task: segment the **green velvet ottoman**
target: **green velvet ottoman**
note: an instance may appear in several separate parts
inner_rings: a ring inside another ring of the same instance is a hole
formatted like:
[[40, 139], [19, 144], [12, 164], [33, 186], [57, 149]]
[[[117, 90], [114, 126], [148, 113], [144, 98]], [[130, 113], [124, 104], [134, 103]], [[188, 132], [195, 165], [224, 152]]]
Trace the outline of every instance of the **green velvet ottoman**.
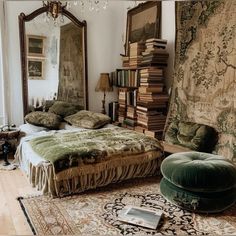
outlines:
[[196, 152], [184, 152], [170, 155], [162, 162], [161, 171], [164, 178], [161, 180], [160, 189], [163, 196], [173, 203], [189, 210], [200, 212], [214, 213], [222, 211], [234, 204], [236, 201], [236, 166], [231, 162], [221, 156], [206, 153]]

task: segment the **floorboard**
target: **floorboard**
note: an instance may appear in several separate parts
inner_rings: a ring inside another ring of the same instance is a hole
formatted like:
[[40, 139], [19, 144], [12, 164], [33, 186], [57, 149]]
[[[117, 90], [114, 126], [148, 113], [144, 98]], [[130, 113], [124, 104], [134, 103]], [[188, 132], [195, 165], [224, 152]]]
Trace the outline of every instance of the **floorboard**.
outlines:
[[38, 192], [32, 188], [29, 183], [25, 175], [18, 169], [17, 170], [9, 171], [0, 170], [0, 235], [32, 235], [32, 232], [29, 226], [18, 202], [16, 197], [22, 196], [26, 196], [31, 194], [35, 194]]

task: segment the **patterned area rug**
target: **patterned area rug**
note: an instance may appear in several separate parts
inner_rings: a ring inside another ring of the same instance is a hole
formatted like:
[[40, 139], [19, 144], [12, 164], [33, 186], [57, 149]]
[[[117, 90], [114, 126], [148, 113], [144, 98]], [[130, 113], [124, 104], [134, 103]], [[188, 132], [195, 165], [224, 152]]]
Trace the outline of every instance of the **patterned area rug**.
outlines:
[[[89, 191], [79, 195], [69, 197], [53, 199], [43, 196], [28, 198], [18, 198], [21, 206], [28, 220], [32, 227], [34, 234], [49, 235], [70, 235], [74, 234], [79, 235], [177, 235], [205, 235], [209, 234], [214, 235], [236, 235], [236, 205], [220, 214], [206, 215], [195, 214], [182, 209], [172, 204], [163, 198], [159, 191], [159, 184], [160, 180], [157, 178], [150, 178], [148, 179], [128, 181], [124, 183], [116, 184], [97, 190]], [[133, 225], [120, 222], [117, 218], [119, 213], [126, 205], [131, 205], [148, 208], [155, 210], [162, 210], [164, 213], [163, 219], [157, 230], [152, 230], [138, 226]]]

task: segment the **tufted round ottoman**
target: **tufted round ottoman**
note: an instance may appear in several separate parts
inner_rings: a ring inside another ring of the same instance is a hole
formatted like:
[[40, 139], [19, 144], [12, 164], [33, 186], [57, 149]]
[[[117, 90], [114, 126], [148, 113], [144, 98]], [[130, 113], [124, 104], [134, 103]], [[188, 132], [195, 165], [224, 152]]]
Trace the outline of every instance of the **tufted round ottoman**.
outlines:
[[161, 180], [160, 189], [161, 193], [170, 201], [187, 209], [200, 212], [209, 212], [207, 213], [219, 212], [234, 204], [236, 200], [236, 166], [231, 162], [220, 156], [207, 153], [193, 152], [184, 152], [170, 155], [162, 162], [161, 171], [164, 178]]

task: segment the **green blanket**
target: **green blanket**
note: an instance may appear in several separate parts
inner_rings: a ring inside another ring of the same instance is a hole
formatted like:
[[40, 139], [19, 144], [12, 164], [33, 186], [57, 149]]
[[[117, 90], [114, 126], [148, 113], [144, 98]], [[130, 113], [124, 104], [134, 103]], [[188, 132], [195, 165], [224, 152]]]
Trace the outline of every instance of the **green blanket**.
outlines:
[[82, 164], [98, 163], [113, 158], [121, 157], [153, 151], [162, 151], [162, 147], [157, 139], [151, 138], [139, 133], [118, 127], [108, 128], [97, 130], [76, 131], [60, 133], [55, 133], [51, 135], [43, 136], [32, 139], [30, 143], [34, 151], [46, 160], [50, 161], [54, 165], [55, 173], [57, 173], [63, 170]]

